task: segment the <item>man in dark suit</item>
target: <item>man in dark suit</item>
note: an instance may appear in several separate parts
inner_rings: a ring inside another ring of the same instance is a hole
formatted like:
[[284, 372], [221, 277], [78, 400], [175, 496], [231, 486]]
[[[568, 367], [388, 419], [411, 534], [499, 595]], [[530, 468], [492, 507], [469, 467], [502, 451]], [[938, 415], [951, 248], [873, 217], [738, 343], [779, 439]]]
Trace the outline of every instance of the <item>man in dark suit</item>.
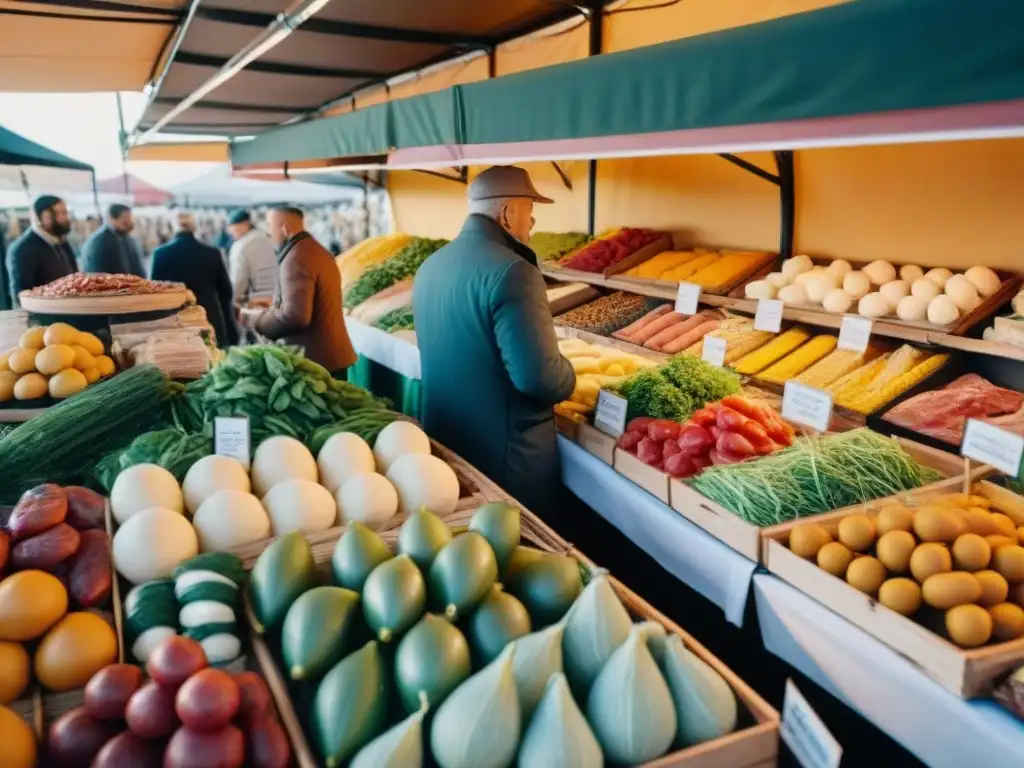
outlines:
[[194, 220], [189, 213], [178, 213], [178, 228], [173, 238], [166, 244], [154, 249], [150, 271], [151, 279], [181, 282], [195, 295], [197, 301], [205, 310], [208, 321], [213, 328], [219, 346], [224, 347], [237, 343], [237, 332], [233, 320], [232, 286], [220, 253], [217, 249], [202, 243], [196, 238]]
[[21, 306], [17, 295], [22, 291], [44, 285], [76, 271], [75, 254], [65, 238], [70, 230], [70, 218], [65, 202], [54, 195], [42, 195], [33, 202], [34, 220], [32, 226], [9, 247], [4, 263], [5, 269], [4, 282], [7, 289], [5, 308]]
[[130, 237], [134, 224], [131, 208], [121, 204], [112, 204], [108, 210], [107, 222], [89, 237], [82, 250], [81, 267], [82, 272], [93, 273], [133, 274], [145, 278], [145, 273], [137, 247]]

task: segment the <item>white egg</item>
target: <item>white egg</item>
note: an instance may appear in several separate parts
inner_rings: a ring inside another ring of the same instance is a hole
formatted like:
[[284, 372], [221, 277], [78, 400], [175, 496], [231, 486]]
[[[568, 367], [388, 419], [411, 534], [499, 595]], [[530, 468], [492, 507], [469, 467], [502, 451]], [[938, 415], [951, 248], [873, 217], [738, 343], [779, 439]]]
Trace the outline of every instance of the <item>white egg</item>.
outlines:
[[782, 273], [791, 279], [795, 279], [797, 275], [811, 270], [814, 266], [812, 261], [809, 256], [803, 255], [797, 255], [783, 262], [781, 269]]
[[957, 321], [960, 315], [959, 309], [950, 297], [943, 294], [937, 296], [929, 303], [927, 313], [928, 322], [938, 325], [949, 325]]
[[945, 293], [963, 314], [968, 314], [980, 305], [981, 301], [974, 286], [966, 276], [958, 274], [953, 276], [945, 283]]
[[893, 280], [881, 286], [879, 291], [893, 307], [897, 306], [900, 301], [910, 293], [910, 285], [904, 280]]
[[874, 292], [868, 294], [861, 298], [858, 304], [858, 314], [867, 318], [878, 318], [890, 313], [893, 309], [891, 305], [884, 295], [879, 292]]
[[836, 288], [836, 283], [835, 278], [830, 274], [826, 273], [814, 276], [809, 280], [803, 286], [809, 301], [816, 304], [820, 304], [828, 293]]
[[924, 272], [921, 267], [913, 264], [908, 264], [900, 267], [899, 274], [900, 279], [904, 280], [909, 284], [911, 284], [924, 276]]
[[777, 298], [781, 300], [787, 305], [796, 305], [808, 303], [807, 295], [803, 287], [799, 285], [786, 286], [779, 290]]
[[772, 272], [765, 276], [764, 281], [776, 288], [780, 288], [790, 284], [791, 280], [787, 275], [782, 272]]
[[881, 260], [876, 260], [863, 268], [863, 272], [867, 275], [873, 285], [880, 286], [897, 279], [897, 275], [895, 267], [887, 261]]
[[746, 298], [751, 299], [774, 299], [776, 292], [776, 287], [764, 280], [756, 280], [746, 285], [744, 290]]
[[833, 261], [828, 265], [827, 270], [836, 277], [838, 283], [843, 277], [853, 269], [850, 263], [843, 259], [838, 259]]
[[966, 279], [970, 281], [980, 296], [985, 297], [992, 295], [998, 291], [1001, 285], [1001, 281], [997, 274], [989, 268], [984, 266], [975, 266], [968, 269], [965, 275]]
[[907, 296], [900, 300], [897, 306], [897, 315], [901, 320], [908, 321], [922, 321], [927, 317], [928, 301], [916, 296]]
[[871, 282], [867, 275], [860, 271], [852, 271], [845, 275], [843, 282], [843, 290], [853, 298], [858, 300], [868, 294], [871, 288]]
[[943, 268], [932, 268], [924, 276], [924, 278], [936, 283], [940, 288], [944, 288], [945, 284], [952, 275], [953, 274], [949, 269]]
[[921, 278], [913, 282], [911, 289], [911, 295], [923, 300], [928, 303], [941, 293], [941, 289], [937, 283], [927, 278]]
[[832, 313], [840, 314], [848, 312], [853, 302], [853, 298], [842, 289], [833, 289], [826, 294], [822, 303], [825, 310]]

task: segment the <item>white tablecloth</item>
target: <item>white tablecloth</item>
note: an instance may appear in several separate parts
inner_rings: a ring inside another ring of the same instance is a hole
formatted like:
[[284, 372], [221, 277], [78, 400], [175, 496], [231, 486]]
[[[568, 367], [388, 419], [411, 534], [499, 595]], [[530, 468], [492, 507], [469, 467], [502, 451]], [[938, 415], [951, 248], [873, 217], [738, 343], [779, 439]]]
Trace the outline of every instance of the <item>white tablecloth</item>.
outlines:
[[722, 608], [728, 621], [741, 627], [755, 564], [684, 518], [664, 503], [650, 495], [571, 441], [559, 436], [563, 483], [581, 500], [600, 514], [680, 580]]
[[993, 702], [984, 700], [964, 701], [933, 682], [900, 655], [816, 601], [771, 574], [759, 574], [753, 578], [758, 617], [765, 647], [861, 714], [927, 764], [936, 768], [999, 768], [1024, 765], [1024, 725]]
[[354, 348], [357, 353], [410, 379], [421, 379], [420, 353], [417, 346], [386, 332], [347, 317], [346, 326]]

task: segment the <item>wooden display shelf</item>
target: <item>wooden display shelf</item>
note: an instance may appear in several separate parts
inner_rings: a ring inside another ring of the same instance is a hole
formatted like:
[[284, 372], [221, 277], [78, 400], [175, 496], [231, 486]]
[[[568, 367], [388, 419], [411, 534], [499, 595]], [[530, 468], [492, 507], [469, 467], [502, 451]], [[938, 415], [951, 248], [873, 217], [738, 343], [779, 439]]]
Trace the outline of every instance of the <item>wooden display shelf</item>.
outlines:
[[556, 336], [560, 339], [569, 338], [575, 338], [599, 346], [615, 349], [660, 363], [669, 360], [671, 356], [648, 348], [618, 339], [575, 328], [569, 326], [555, 325]]
[[[788, 547], [789, 535], [799, 520], [764, 530], [763, 563], [768, 570], [898, 652], [937, 683], [957, 696], [965, 698], [987, 695], [994, 680], [1024, 662], [1024, 638], [970, 650], [961, 648], [925, 626], [882, 605], [874, 598], [855, 589], [846, 582], [820, 569], [815, 563], [797, 556]], [[836, 535], [840, 519], [852, 514], [865, 514], [873, 518], [886, 503], [922, 501], [941, 493], [959, 491], [962, 487], [961, 479], [953, 479], [931, 487], [835, 512], [814, 519]]]
[[[739, 718], [737, 730], [723, 737], [668, 754], [656, 760], [644, 764], [643, 768], [696, 768], [713, 765], [734, 768], [772, 768], [777, 765], [780, 719], [779, 714], [747, 684], [683, 629], [671, 621], [613, 577], [611, 584], [623, 605], [635, 620], [653, 621], [660, 624], [670, 633], [678, 635], [686, 648], [716, 671], [730, 687], [737, 699]], [[275, 658], [274, 651], [262, 637], [251, 631], [253, 654], [262, 675], [266, 679], [282, 722], [293, 748], [293, 762], [299, 768], [318, 768], [321, 764], [309, 743], [306, 733], [293, 705], [286, 681]], [[569, 555], [590, 571], [597, 567], [585, 555], [558, 539], [547, 535], [548, 528], [527, 510], [523, 510], [521, 541], [544, 551]], [[397, 538], [397, 531], [390, 531], [383, 537], [393, 547]], [[251, 609], [246, 602], [246, 615], [251, 628], [253, 624]]]
[[50, 315], [106, 315], [131, 314], [179, 309], [186, 303], [188, 296], [185, 290], [145, 294], [107, 295], [91, 296], [75, 296], [60, 298], [50, 298], [33, 296], [24, 291], [18, 296], [22, 308], [32, 313]]
[[[728, 297], [735, 290], [742, 287], [749, 282], [765, 275], [772, 271], [773, 267], [778, 261], [778, 253], [761, 252], [736, 248], [707, 248], [708, 251], [753, 253], [761, 253], [761, 258], [743, 274], [721, 289], [714, 289], [702, 288], [702, 295]], [[656, 278], [643, 278], [621, 274], [624, 270], [618, 270], [616, 276], [617, 278], [631, 283], [637, 283], [647, 285], [664, 285], [675, 286], [677, 291], [680, 283]], [[630, 268], [638, 266], [640, 262], [630, 265]]]
[[617, 447], [614, 452], [614, 467], [617, 472], [651, 495], [666, 504], [669, 504], [669, 493], [670, 476], [661, 470], [644, 463], [636, 456]]
[[[759, 561], [762, 555], [762, 543], [767, 529], [748, 523], [721, 505], [703, 496], [683, 480], [670, 479], [670, 505], [681, 515], [749, 559]], [[962, 484], [963, 470], [963, 460], [949, 453], [900, 438], [896, 438], [907, 453], [920, 463], [940, 472], [945, 479], [936, 483], [923, 486], [922, 491], [940, 487], [948, 491], [958, 483]], [[974, 467], [971, 472], [972, 479], [983, 476], [990, 471], [988, 467]], [[815, 520], [837, 512], [813, 516]]]

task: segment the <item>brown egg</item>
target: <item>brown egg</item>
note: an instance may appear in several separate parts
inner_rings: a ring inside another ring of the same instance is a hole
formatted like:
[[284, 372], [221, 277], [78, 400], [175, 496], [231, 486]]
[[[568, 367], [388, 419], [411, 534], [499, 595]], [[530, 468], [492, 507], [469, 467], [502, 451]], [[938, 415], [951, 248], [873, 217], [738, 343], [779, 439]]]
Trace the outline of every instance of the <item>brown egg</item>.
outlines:
[[883, 507], [879, 512], [875, 520], [878, 533], [881, 536], [891, 531], [911, 531], [913, 524], [913, 511], [901, 504], [891, 504]]
[[967, 530], [967, 524], [958, 512], [949, 507], [937, 505], [924, 505], [916, 510], [914, 518], [914, 532], [922, 542], [939, 542], [952, 543], [956, 538]]
[[850, 549], [839, 542], [830, 542], [822, 547], [817, 554], [817, 563], [819, 567], [831, 574], [840, 578], [844, 577], [848, 568], [854, 557]]
[[993, 532], [1005, 536], [1016, 541], [1017, 535], [1017, 527], [1011, 518], [1004, 514], [996, 512], [991, 514], [991, 520], [997, 530]]
[[972, 572], [984, 569], [988, 566], [991, 558], [991, 547], [984, 538], [974, 533], [966, 533], [957, 538], [952, 547], [952, 555], [955, 569]]
[[1008, 545], [997, 548], [992, 557], [992, 568], [1004, 576], [1011, 583], [1024, 582], [1024, 547], [1016, 545]]
[[874, 524], [870, 518], [863, 514], [853, 514], [842, 519], [838, 526], [838, 540], [850, 549], [856, 552], [866, 552], [874, 544], [876, 532]]
[[947, 632], [954, 643], [961, 647], [968, 648], [978, 647], [988, 642], [992, 634], [993, 628], [993, 620], [988, 611], [980, 606], [967, 604], [958, 606], [951, 609], [945, 614], [945, 624]]
[[877, 557], [889, 572], [899, 574], [906, 573], [909, 568], [911, 555], [917, 546], [916, 540], [912, 534], [905, 530], [890, 530], [879, 538], [876, 547]]
[[831, 535], [825, 527], [817, 523], [801, 523], [793, 528], [790, 534], [789, 545], [792, 552], [798, 556], [807, 559], [814, 559], [822, 547], [833, 540]]
[[1005, 602], [987, 608], [993, 621], [992, 639], [998, 642], [1004, 642], [1024, 636], [1024, 609], [1014, 604]]
[[1006, 601], [1010, 590], [1008, 583], [1002, 575], [992, 570], [984, 570], [973, 573], [974, 577], [982, 587], [982, 595], [978, 601], [979, 605], [989, 607]]
[[919, 583], [923, 583], [926, 579], [935, 574], [948, 572], [952, 570], [952, 560], [949, 550], [940, 543], [925, 543], [917, 546], [911, 555], [909, 566], [913, 576]]
[[972, 574], [963, 572], [936, 573], [922, 583], [922, 594], [924, 602], [932, 607], [945, 610], [960, 605], [977, 602], [982, 597], [982, 586]]
[[878, 559], [870, 556], [862, 556], [854, 559], [847, 569], [846, 578], [847, 582], [856, 589], [866, 594], [874, 596], [886, 577], [886, 569]]
[[921, 587], [914, 581], [907, 578], [894, 578], [884, 581], [879, 589], [879, 603], [905, 616], [912, 616], [919, 609], [921, 602]]

